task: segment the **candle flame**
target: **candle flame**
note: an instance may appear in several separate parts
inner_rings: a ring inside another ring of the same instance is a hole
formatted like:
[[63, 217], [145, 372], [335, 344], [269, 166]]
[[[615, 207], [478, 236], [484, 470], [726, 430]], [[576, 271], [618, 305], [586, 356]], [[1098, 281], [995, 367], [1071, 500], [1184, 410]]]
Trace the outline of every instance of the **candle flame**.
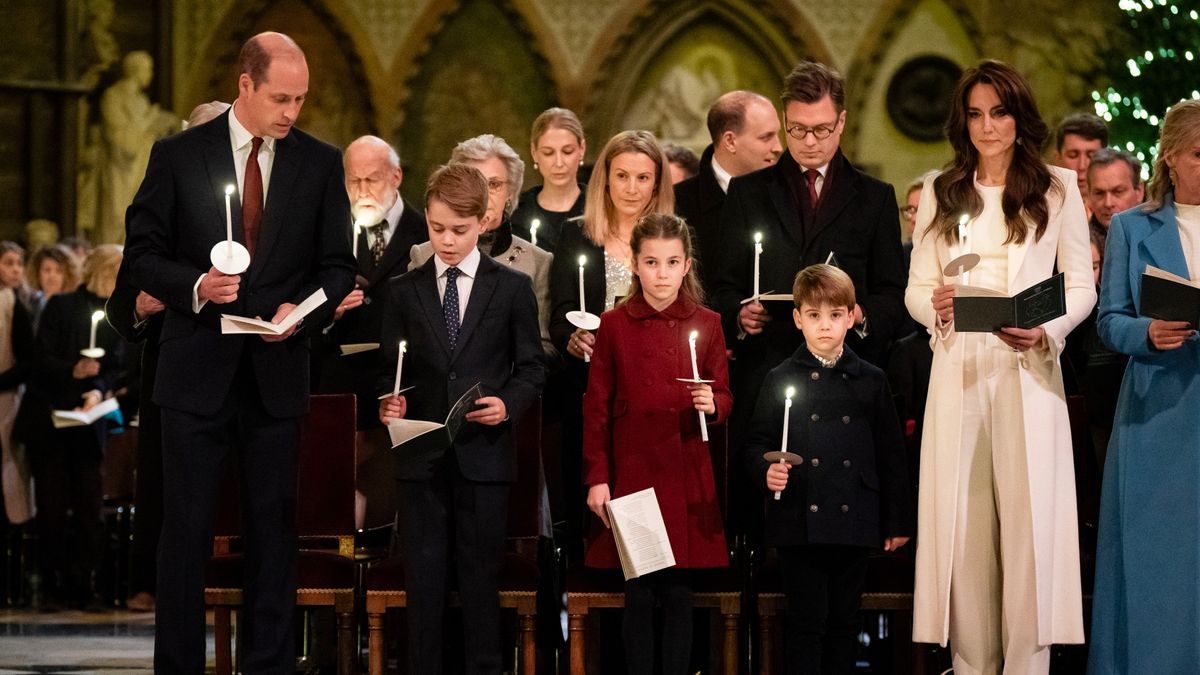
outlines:
[[534, 231], [540, 227], [540, 219], [536, 218], [531, 221], [531, 232]]
[[969, 214], [963, 213], [959, 219], [959, 226], [965, 226], [969, 219]]
[[581, 255], [580, 257], [579, 255], [579, 264], [582, 268], [585, 265], [586, 261], [586, 257], [585, 255]]
[[697, 339], [698, 337], [698, 331], [692, 330], [689, 336], [689, 339], [693, 341]]
[[225, 188], [225, 192], [226, 196], [234, 194], [235, 190], [235, 186], [232, 184], [228, 184]]
[[790, 399], [794, 397], [795, 391], [795, 387], [787, 387], [785, 394], [786, 398], [790, 400]]
[[93, 322], [98, 322], [103, 319], [105, 315], [104, 311], [100, 310], [96, 310], [91, 317]]
[[401, 353], [405, 353], [406, 351], [406, 341], [400, 341], [399, 344], [399, 352]]
[[755, 243], [761, 243], [763, 238], [761, 232], [756, 232], [754, 235], [754, 239]]

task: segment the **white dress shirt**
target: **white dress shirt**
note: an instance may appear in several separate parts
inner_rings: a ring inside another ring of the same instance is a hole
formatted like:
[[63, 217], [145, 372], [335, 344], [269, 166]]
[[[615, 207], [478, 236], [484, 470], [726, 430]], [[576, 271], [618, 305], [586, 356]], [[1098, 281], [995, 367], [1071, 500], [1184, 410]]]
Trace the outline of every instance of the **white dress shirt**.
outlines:
[[1200, 206], [1183, 204], [1176, 202], [1177, 226], [1179, 230], [1181, 243], [1189, 276], [1192, 281], [1200, 281]]
[[[459, 317], [460, 326], [464, 317], [475, 277], [480, 263], [481, 255], [478, 248], [473, 248], [469, 254], [456, 266], [460, 272], [456, 282], [458, 293]], [[434, 253], [434, 258], [439, 299], [444, 302], [444, 298], [447, 280], [446, 273], [450, 266]]]
[[729, 184], [732, 178], [732, 175], [718, 163], [714, 156], [711, 162], [711, 166], [713, 171], [714, 176], [721, 190], [727, 193]]
[[[387, 223], [384, 233], [384, 241], [386, 247], [389, 244], [404, 210], [404, 204], [402, 199], [397, 190], [395, 202], [385, 215], [383, 222]], [[368, 250], [373, 238], [370, 228], [366, 230], [368, 236], [367, 238]]]

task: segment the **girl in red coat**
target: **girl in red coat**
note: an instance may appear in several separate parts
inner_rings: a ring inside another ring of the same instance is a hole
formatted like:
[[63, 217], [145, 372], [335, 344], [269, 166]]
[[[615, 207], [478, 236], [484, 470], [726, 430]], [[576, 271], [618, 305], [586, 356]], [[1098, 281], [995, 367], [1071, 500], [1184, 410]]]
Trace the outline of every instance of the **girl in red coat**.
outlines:
[[[604, 505], [611, 499], [654, 487], [677, 565], [626, 582], [622, 633], [630, 675], [654, 672], [654, 642], [653, 613], [656, 599], [663, 606], [662, 672], [667, 675], [687, 673], [692, 639], [692, 595], [686, 569], [727, 566], [728, 557], [708, 446], [702, 439], [698, 411], [705, 412], [709, 424], [723, 422], [731, 409], [725, 346], [719, 315], [702, 306], [703, 293], [693, 266], [690, 228], [674, 215], [653, 214], [643, 217], [631, 233], [634, 278], [627, 298], [603, 316], [596, 340], [584, 408], [584, 471], [588, 507], [608, 526]], [[592, 567], [619, 568], [619, 559], [610, 529], [590, 545], [585, 563]], [[712, 384], [686, 384], [676, 379], [693, 377], [688, 336], [697, 331], [696, 357], [701, 379], [713, 380]]]

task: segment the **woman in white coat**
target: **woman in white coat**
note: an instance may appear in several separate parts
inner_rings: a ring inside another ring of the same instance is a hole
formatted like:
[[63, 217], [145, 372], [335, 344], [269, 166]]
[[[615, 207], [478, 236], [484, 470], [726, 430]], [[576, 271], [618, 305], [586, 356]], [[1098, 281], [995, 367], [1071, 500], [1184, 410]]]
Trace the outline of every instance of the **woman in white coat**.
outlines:
[[[1003, 673], [1048, 673], [1051, 643], [1081, 643], [1083, 638], [1072, 448], [1059, 359], [1067, 334], [1090, 313], [1095, 301], [1086, 217], [1073, 172], [1044, 165], [1038, 154], [1047, 133], [1025, 78], [1006, 64], [988, 60], [963, 74], [945, 127], [956, 157], [941, 174], [926, 181], [918, 211], [906, 304], [911, 314], [929, 329], [934, 355], [921, 455], [914, 641], [951, 644], [955, 675]], [[948, 263], [968, 251], [981, 258], [970, 274], [969, 283], [1012, 295], [1061, 271], [1065, 275], [1066, 315], [1031, 329], [1006, 328], [994, 333], [956, 332], [952, 305], [956, 287], [968, 280], [945, 272]]]

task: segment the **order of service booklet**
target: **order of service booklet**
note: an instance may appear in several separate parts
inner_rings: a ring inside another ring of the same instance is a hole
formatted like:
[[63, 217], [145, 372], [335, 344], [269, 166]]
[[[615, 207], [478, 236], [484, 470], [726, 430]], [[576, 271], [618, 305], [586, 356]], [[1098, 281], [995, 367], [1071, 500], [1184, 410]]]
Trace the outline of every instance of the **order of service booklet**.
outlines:
[[1170, 321], [1187, 321], [1193, 328], [1200, 324], [1200, 285], [1182, 277], [1153, 266], [1148, 265], [1143, 273], [1139, 304], [1141, 316]]
[[475, 408], [475, 401], [483, 396], [481, 383], [476, 383], [460, 396], [451, 408], [443, 423], [422, 420], [402, 419], [394, 419], [388, 425], [388, 431], [393, 449], [412, 442], [421, 437], [421, 447], [433, 450], [444, 450], [451, 445], [466, 422], [466, 415]]
[[241, 334], [280, 335], [286, 331], [326, 301], [326, 296], [322, 287], [318, 289], [294, 308], [292, 312], [278, 323], [258, 319], [226, 314], [222, 314], [220, 323], [222, 334]]
[[959, 332], [994, 332], [1004, 327], [1033, 328], [1066, 314], [1064, 280], [1062, 272], [1038, 283], [1011, 297], [991, 289], [969, 286], [957, 286], [953, 300], [954, 329]]
[[605, 506], [616, 545], [625, 580], [633, 579], [676, 564], [655, 492], [653, 487], [609, 501]]
[[87, 410], [53, 410], [52, 415], [53, 426], [57, 429], [78, 426], [86, 426], [95, 422], [99, 419], [119, 409], [118, 400], [114, 398], [109, 398]]

